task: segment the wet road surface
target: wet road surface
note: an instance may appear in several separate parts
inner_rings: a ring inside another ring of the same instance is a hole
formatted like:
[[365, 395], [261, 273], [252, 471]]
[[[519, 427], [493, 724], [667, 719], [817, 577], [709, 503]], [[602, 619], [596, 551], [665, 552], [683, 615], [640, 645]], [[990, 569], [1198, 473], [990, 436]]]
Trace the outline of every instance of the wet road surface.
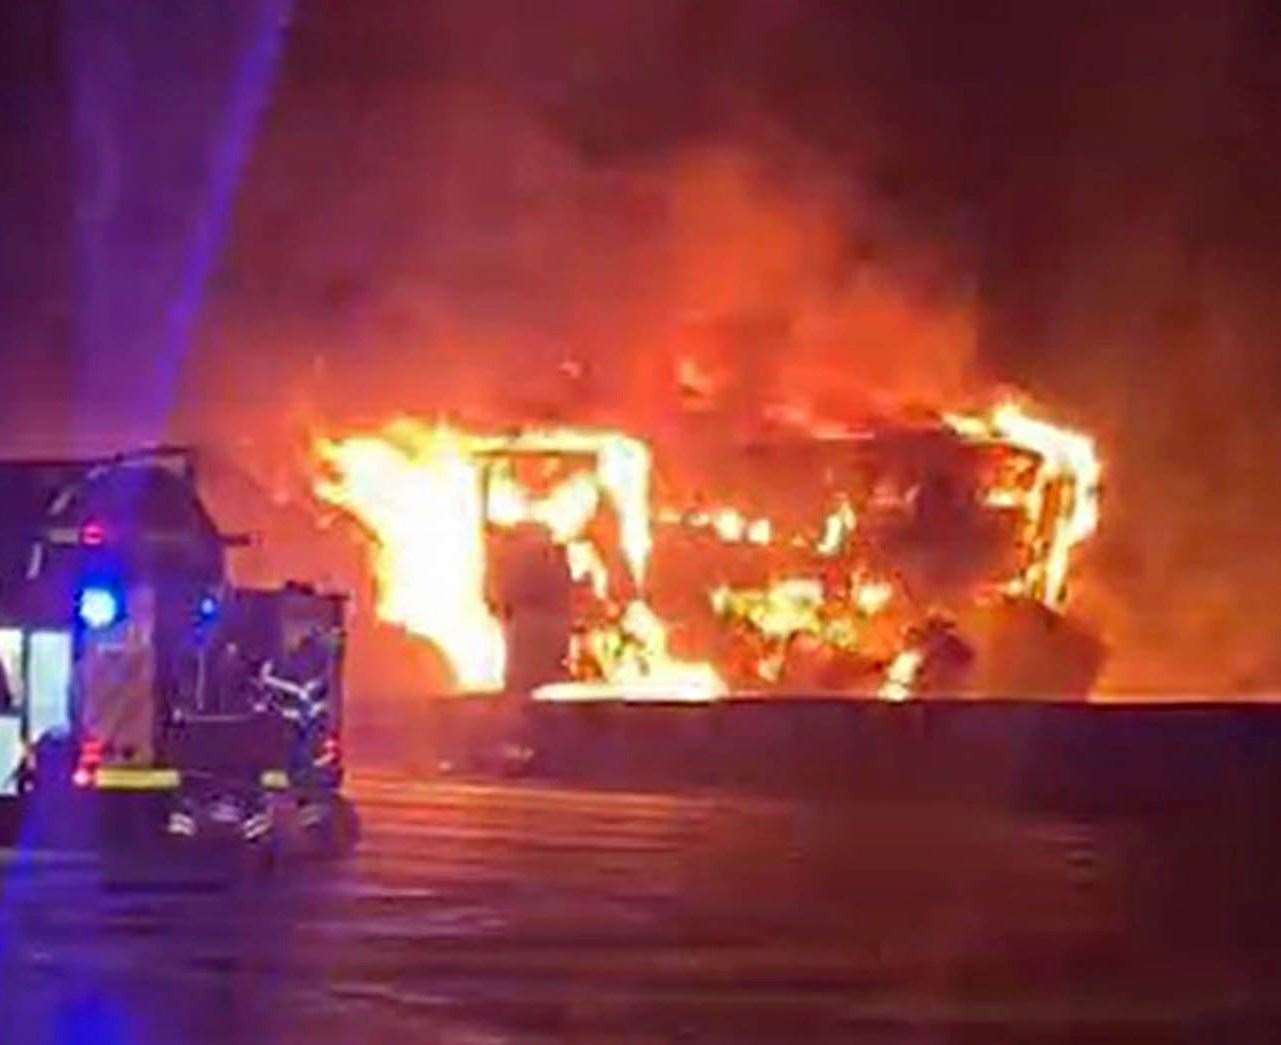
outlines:
[[524, 783], [414, 782], [402, 776], [366, 774], [351, 782], [364, 830], [355, 855], [335, 863], [297, 861], [270, 873], [228, 862], [115, 858], [107, 862], [91, 852], [5, 851], [0, 859], [0, 1041], [169, 1042], [869, 1041], [890, 1043], [1028, 1041], [1269, 1041], [1279, 1011], [1272, 933], [1248, 933], [1244, 909], [1222, 900], [1234, 881], [1231, 867], [1186, 826], [1018, 817], [978, 807], [589, 790]]

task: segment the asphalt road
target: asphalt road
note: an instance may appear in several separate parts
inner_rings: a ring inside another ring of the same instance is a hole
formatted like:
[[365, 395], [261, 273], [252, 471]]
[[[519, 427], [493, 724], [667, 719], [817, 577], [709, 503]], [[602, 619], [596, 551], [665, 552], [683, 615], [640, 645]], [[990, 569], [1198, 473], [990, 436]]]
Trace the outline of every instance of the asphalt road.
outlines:
[[356, 854], [333, 864], [298, 860], [269, 874], [230, 862], [103, 858], [91, 852], [2, 851], [0, 857], [0, 1042], [436, 1042], [863, 1041], [888, 1043], [1035, 1041], [1269, 1041], [1281, 1011], [1271, 934], [1247, 931], [1258, 910], [1224, 900], [1236, 879], [1201, 825], [1020, 818], [974, 806], [779, 800], [723, 794], [629, 793], [519, 783], [417, 782], [389, 775], [362, 775], [349, 788], [363, 818], [363, 835]]

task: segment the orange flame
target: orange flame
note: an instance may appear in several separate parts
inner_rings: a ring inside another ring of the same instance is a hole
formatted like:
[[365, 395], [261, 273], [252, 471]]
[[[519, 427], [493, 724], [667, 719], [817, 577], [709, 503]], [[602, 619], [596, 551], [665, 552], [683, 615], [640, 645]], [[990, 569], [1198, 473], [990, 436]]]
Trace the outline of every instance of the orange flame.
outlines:
[[482, 477], [465, 438], [445, 427], [432, 428], [403, 421], [387, 429], [383, 436], [320, 442], [318, 452], [334, 476], [316, 483], [319, 497], [353, 514], [373, 535], [380, 618], [433, 641], [446, 654], [461, 688], [494, 691], [502, 687], [505, 662], [502, 632], [484, 599], [484, 567]]
[[1023, 492], [1001, 488], [990, 492], [990, 504], [1021, 506], [1025, 517], [1025, 542], [1030, 554], [1024, 572], [1010, 585], [1013, 591], [1039, 600], [1051, 609], [1060, 610], [1066, 605], [1072, 551], [1094, 533], [1099, 523], [1099, 496], [1102, 467], [1094, 442], [1088, 436], [1029, 416], [1017, 403], [1006, 401], [985, 417], [946, 414], [945, 420], [960, 436], [977, 441], [1006, 444], [1032, 452], [1040, 462], [1031, 488]]
[[[617, 433], [567, 429], [532, 430], [508, 436], [484, 436], [402, 420], [378, 435], [319, 442], [316, 452], [331, 474], [316, 483], [317, 496], [357, 517], [374, 539], [379, 616], [435, 643], [447, 655], [462, 690], [491, 691], [502, 688], [506, 653], [501, 628], [485, 601], [485, 526], [509, 527], [528, 522], [540, 524], [565, 551], [567, 568], [574, 579], [588, 581], [599, 600], [608, 597], [610, 580], [601, 552], [584, 534], [606, 499], [619, 519], [619, 548], [639, 589], [652, 548], [649, 500], [650, 451], [641, 442]], [[682, 662], [668, 653], [666, 627], [641, 599], [630, 602], [617, 624], [597, 629], [592, 655], [605, 677], [601, 686], [625, 687], [631, 696], [647, 689], [666, 699], [711, 699], [725, 689], [711, 665]], [[513, 476], [510, 462], [521, 455], [583, 456], [593, 460], [592, 470], [572, 473], [542, 497], [534, 497]], [[584, 693], [553, 686], [540, 695], [571, 699]]]
[[[374, 537], [379, 616], [437, 644], [449, 659], [463, 691], [501, 689], [505, 663], [503, 631], [485, 601], [486, 528], [538, 523], [565, 549], [567, 570], [588, 585], [604, 609], [601, 619], [578, 631], [575, 661], [591, 664], [590, 679], [542, 687], [537, 699], [566, 700], [624, 696], [631, 699], [708, 700], [723, 695], [727, 687], [711, 663], [682, 661], [668, 651], [668, 628], [641, 595], [617, 599], [606, 556], [587, 534], [595, 518], [607, 508], [617, 517], [617, 544], [636, 592], [643, 592], [652, 549], [650, 452], [644, 443], [620, 433], [566, 428], [530, 430], [508, 435], [480, 435], [401, 420], [380, 433], [318, 443], [317, 453], [330, 474], [316, 484], [318, 496], [352, 514]], [[734, 588], [720, 583], [707, 594], [716, 615], [748, 625], [763, 641], [757, 673], [767, 681], [780, 678], [791, 638], [800, 634], [881, 665], [879, 697], [897, 701], [911, 698], [928, 656], [911, 641], [910, 614], [895, 576], [873, 576], [850, 559], [862, 508], [875, 507], [874, 500], [858, 507], [841, 496], [816, 535], [785, 537], [769, 518], [747, 516], [729, 505], [687, 512], [671, 508], [656, 513], [659, 523], [707, 532], [728, 545], [775, 545], [801, 550], [824, 576], [775, 576], [762, 588]], [[999, 482], [985, 494], [988, 505], [1019, 509], [1023, 519], [1022, 568], [1006, 589], [1060, 611], [1066, 603], [1072, 553], [1098, 526], [1101, 464], [1088, 436], [1033, 418], [1014, 403], [1003, 403], [985, 415], [944, 414], [942, 421], [964, 440], [1025, 450], [1033, 475]], [[558, 482], [537, 496], [518, 480], [514, 463], [523, 456], [560, 461]], [[852, 570], [833, 590], [831, 570]]]

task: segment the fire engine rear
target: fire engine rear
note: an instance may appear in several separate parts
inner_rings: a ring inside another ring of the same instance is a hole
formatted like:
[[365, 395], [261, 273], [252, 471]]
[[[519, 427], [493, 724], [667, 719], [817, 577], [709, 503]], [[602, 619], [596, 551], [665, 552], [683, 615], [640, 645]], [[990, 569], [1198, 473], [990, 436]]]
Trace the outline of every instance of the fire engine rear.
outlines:
[[98, 806], [105, 840], [137, 842], [139, 832], [190, 840], [226, 837], [260, 845], [277, 844], [289, 826], [330, 845], [348, 830], [352, 816], [340, 800], [344, 598], [292, 584], [276, 590], [239, 590], [228, 583], [226, 550], [245, 541], [220, 533], [199, 497], [192, 453], [165, 449], [94, 461], [0, 463], [0, 501], [7, 509], [0, 523], [0, 794], [27, 807], [34, 827], [55, 833], [71, 809]]

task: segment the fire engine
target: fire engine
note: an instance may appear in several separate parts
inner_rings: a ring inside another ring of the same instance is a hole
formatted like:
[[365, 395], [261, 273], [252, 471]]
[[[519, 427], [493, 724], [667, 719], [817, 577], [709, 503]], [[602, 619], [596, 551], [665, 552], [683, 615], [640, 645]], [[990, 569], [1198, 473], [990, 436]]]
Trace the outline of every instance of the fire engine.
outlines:
[[341, 799], [344, 597], [294, 583], [272, 590], [239, 589], [229, 582], [227, 552], [248, 540], [220, 532], [198, 493], [195, 454], [186, 448], [159, 448], [98, 460], [0, 462], [0, 784], [1, 800], [29, 812], [94, 805], [108, 842], [136, 841], [138, 831], [187, 841], [225, 836], [264, 847], [277, 845], [292, 828], [329, 845], [351, 828], [352, 815]]

